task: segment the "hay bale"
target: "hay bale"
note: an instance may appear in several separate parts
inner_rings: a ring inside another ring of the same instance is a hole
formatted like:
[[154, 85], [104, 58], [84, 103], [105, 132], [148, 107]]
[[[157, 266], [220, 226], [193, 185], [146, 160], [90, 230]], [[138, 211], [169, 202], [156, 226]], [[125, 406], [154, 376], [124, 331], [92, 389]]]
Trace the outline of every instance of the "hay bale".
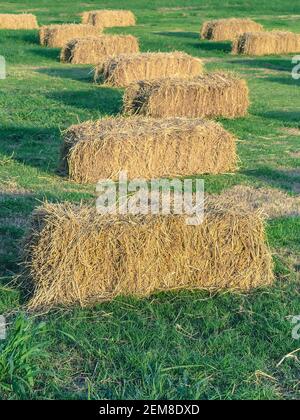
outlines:
[[98, 27], [120, 27], [133, 26], [137, 23], [134, 15], [131, 11], [127, 10], [108, 10], [102, 9], [104, 10], [97, 10], [85, 12], [82, 15], [82, 23], [87, 24], [91, 24]]
[[95, 81], [103, 82], [111, 86], [120, 87], [128, 86], [130, 83], [141, 80], [151, 80], [166, 77], [170, 77], [189, 78], [197, 76], [203, 72], [203, 66], [201, 60], [182, 52], [162, 53], [144, 53], [127, 55], [123, 54], [112, 58], [108, 58], [104, 63], [95, 68]]
[[32, 14], [0, 14], [0, 29], [7, 29], [16, 30], [23, 29], [27, 30], [34, 29], [38, 29], [38, 24], [36, 16]]
[[81, 183], [96, 182], [100, 179], [110, 179], [117, 180], [120, 172], [126, 170], [129, 179], [140, 178], [148, 179], [158, 177], [181, 176], [206, 173], [215, 174], [234, 171], [237, 166], [236, 143], [234, 136], [226, 131], [221, 125], [214, 122], [197, 119], [174, 118], [166, 119], [151, 119], [138, 117], [106, 118], [95, 122], [89, 121], [82, 124], [71, 126], [64, 134], [64, 139], [61, 156], [61, 168], [64, 173], [68, 173], [72, 180]]
[[70, 41], [65, 45], [61, 52], [61, 62], [68, 62], [74, 64], [93, 64], [98, 65], [106, 59], [123, 53], [127, 54], [139, 52], [139, 46], [138, 39], [131, 35], [104, 35], [97, 37], [93, 37], [77, 38]]
[[77, 24], [63, 24], [61, 25], [53, 25], [45, 26], [41, 27], [39, 32], [40, 40], [41, 45], [50, 47], [55, 48], [62, 48], [65, 44], [73, 39], [80, 37], [93, 36], [98, 36], [101, 30], [91, 25]]
[[204, 39], [216, 41], [234, 41], [237, 36], [241, 35], [246, 32], [264, 31], [263, 26], [257, 23], [250, 19], [241, 19], [231, 18], [229, 19], [222, 19], [207, 21], [203, 24], [201, 31], [201, 38]]
[[31, 227], [25, 243], [24, 263], [29, 281], [33, 283], [34, 293], [29, 305], [30, 308], [49, 307], [59, 304], [68, 305], [78, 303], [82, 305], [111, 299], [119, 295], [147, 296], [155, 292], [178, 289], [237, 290], [248, 291], [253, 288], [271, 285], [273, 281], [273, 267], [271, 253], [266, 243], [264, 224], [258, 214], [213, 210], [206, 213], [204, 223], [196, 226], [187, 226], [183, 216], [162, 216], [98, 215], [94, 207], [65, 204], [46, 204], [34, 212]]
[[247, 32], [240, 36], [233, 44], [233, 54], [240, 54], [258, 56], [277, 54], [300, 53], [300, 34], [278, 31], [272, 31], [270, 32]]
[[246, 81], [231, 73], [217, 73], [202, 74], [196, 78], [188, 80], [169, 78], [151, 81], [141, 81], [132, 84], [126, 89], [124, 99], [124, 112], [130, 115], [137, 114], [153, 117], [205, 117], [212, 118], [219, 117], [232, 118], [246, 116], [249, 104], [249, 93]]

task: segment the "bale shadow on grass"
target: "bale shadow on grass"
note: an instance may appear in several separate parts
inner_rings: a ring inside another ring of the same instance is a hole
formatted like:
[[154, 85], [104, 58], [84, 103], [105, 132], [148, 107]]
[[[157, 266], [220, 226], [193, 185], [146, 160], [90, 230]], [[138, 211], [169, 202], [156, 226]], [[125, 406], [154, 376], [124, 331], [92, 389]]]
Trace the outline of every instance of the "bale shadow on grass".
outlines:
[[58, 127], [43, 128], [37, 127], [38, 128], [17, 126], [11, 127], [0, 127], [0, 153], [6, 156], [11, 156], [12, 160], [44, 171], [53, 173], [54, 168], [56, 168], [59, 154], [60, 140], [60, 132]]
[[300, 124], [300, 110], [298, 111], [283, 111], [280, 110], [276, 111], [268, 111], [257, 114], [258, 116], [269, 119], [279, 121], [282, 123], [296, 123]]
[[238, 64], [244, 66], [249, 66], [247, 67], [262, 69], [287, 72], [287, 71], [291, 72], [293, 67], [292, 61], [292, 57], [288, 58], [277, 58], [273, 56], [261, 58], [250, 57], [244, 55], [242, 60], [241, 55], [239, 58], [233, 59], [227, 63], [232, 64]]
[[295, 169], [295, 171], [288, 169], [277, 169], [269, 167], [261, 167], [256, 169], [250, 169], [242, 170], [241, 173], [242, 174], [263, 182], [268, 183], [272, 187], [280, 188], [285, 191], [300, 195], [300, 175], [299, 170]]
[[93, 75], [91, 67], [86, 67], [84, 68], [76, 66], [69, 65], [69, 67], [54, 67], [40, 68], [36, 70], [37, 73], [46, 75], [51, 77], [68, 79], [82, 82], [91, 83], [93, 82]]
[[[291, 86], [298, 86], [300, 89], [300, 80], [296, 80], [290, 75], [286, 77], [268, 77], [268, 82], [269, 82], [286, 85]], [[298, 113], [298, 119], [300, 119], [300, 113]]]
[[199, 44], [194, 44], [194, 48], [195, 47], [201, 51], [202, 50], [208, 52], [215, 51], [219, 51], [224, 53], [230, 53], [232, 50], [232, 46], [231, 42], [217, 42], [213, 41], [199, 40]]
[[4, 35], [5, 35], [5, 39], [13, 40], [17, 42], [24, 43], [35, 44], [39, 44], [39, 34], [37, 30], [7, 30], [3, 31]]
[[30, 52], [39, 57], [42, 58], [49, 60], [59, 62], [60, 53], [60, 49], [54, 48], [52, 48], [42, 47], [41, 46], [30, 50]]
[[122, 100], [123, 96], [122, 92], [118, 89], [109, 88], [95, 85], [95, 89], [76, 91], [71, 90], [67, 91], [59, 91], [53, 92], [47, 95], [49, 99], [61, 102], [65, 105], [74, 107], [79, 108], [85, 110], [90, 110], [97, 111], [104, 115], [116, 115], [120, 113], [122, 109]]
[[164, 32], [153, 32], [154, 35], [166, 36], [169, 37], [188, 38], [195, 39], [199, 39], [199, 33], [195, 32], [176, 31], [166, 31]]

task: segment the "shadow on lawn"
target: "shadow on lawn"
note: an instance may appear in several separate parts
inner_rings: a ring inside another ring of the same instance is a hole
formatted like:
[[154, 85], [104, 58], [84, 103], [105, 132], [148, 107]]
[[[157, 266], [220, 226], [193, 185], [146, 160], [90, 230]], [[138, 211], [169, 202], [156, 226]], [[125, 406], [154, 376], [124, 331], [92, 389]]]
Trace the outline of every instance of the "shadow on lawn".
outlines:
[[54, 48], [49, 48], [40, 46], [40, 47], [35, 48], [30, 50], [30, 52], [39, 57], [42, 58], [53, 61], [59, 62], [60, 54], [60, 49]]
[[37, 73], [43, 74], [51, 77], [68, 79], [82, 82], [91, 83], [93, 82], [93, 73], [91, 67], [85, 67], [85, 68], [73, 66], [70, 65], [70, 67], [65, 67], [41, 68], [36, 70]]
[[44, 171], [51, 172], [57, 167], [60, 143], [60, 132], [58, 127], [44, 128], [22, 127], [2, 127], [0, 130], [0, 153], [6, 156], [11, 156], [11, 159], [23, 164], [40, 169]]
[[298, 195], [300, 194], [300, 174], [299, 169], [279, 169], [268, 167], [262, 167], [255, 169], [248, 169], [241, 172], [242, 174], [254, 179], [268, 183], [272, 187], [276, 187], [286, 191], [291, 192]]
[[95, 85], [94, 89], [77, 91], [59, 91], [53, 92], [47, 95], [49, 99], [61, 102], [65, 105], [74, 107], [79, 108], [85, 110], [90, 110], [97, 111], [104, 115], [115, 115], [121, 112], [122, 106], [122, 93], [120, 90], [104, 87], [99, 87]]
[[170, 37], [184, 38], [199, 39], [199, 33], [195, 32], [174, 31], [173, 31], [167, 31], [163, 32], [153, 32], [154, 35], [158, 35]]
[[247, 66], [253, 68], [272, 70], [280, 72], [280, 71], [287, 72], [291, 72], [294, 65], [292, 63], [292, 58], [275, 58], [271, 56], [266, 58], [267, 57], [261, 58], [253, 58], [245, 56], [243, 59], [239, 58], [233, 59], [228, 63], [234, 64], [238, 64], [243, 66]]
[[269, 119], [279, 121], [283, 123], [298, 123], [299, 125], [300, 117], [300, 111], [281, 111], [277, 110], [279, 111], [269, 111], [257, 114], [258, 116]]

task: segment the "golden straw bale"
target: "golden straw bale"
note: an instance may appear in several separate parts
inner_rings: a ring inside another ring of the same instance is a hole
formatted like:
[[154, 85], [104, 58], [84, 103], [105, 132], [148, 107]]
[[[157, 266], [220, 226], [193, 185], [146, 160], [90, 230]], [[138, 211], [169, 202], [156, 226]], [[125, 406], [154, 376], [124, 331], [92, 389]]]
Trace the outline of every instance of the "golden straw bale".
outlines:
[[38, 29], [38, 24], [36, 16], [32, 14], [0, 14], [0, 29], [9, 29], [16, 30], [23, 29], [27, 30], [34, 29]]
[[98, 65], [108, 58], [124, 53], [128, 54], [139, 52], [139, 46], [138, 39], [131, 35], [103, 35], [96, 37], [91, 37], [77, 38], [70, 41], [65, 45], [61, 52], [61, 62], [68, 62], [74, 64], [93, 64]]
[[39, 31], [40, 41], [40, 45], [56, 48], [62, 48], [65, 44], [73, 39], [80, 37], [93, 36], [97, 36], [101, 33], [100, 28], [97, 28], [91, 25], [77, 24], [63, 24], [59, 25], [42, 26]]
[[271, 285], [274, 279], [272, 257], [266, 241], [264, 223], [258, 214], [211, 209], [207, 211], [203, 223], [195, 226], [188, 226], [183, 216], [171, 215], [167, 216], [99, 215], [93, 207], [64, 204], [46, 204], [34, 212], [30, 229], [25, 243], [24, 260], [28, 283], [33, 285], [33, 295], [28, 306], [33, 309], [61, 304], [66, 305], [77, 303], [84, 305], [111, 299], [119, 295], [129, 295], [144, 297], [156, 292], [178, 289], [236, 290], [247, 291], [258, 287]]
[[191, 56], [185, 53], [176, 51], [169, 53], [156, 53], [122, 54], [113, 58], [109, 58], [102, 64], [95, 68], [95, 81], [100, 81], [112, 86], [119, 87], [128, 86], [130, 83], [141, 80], [151, 80], [166, 77], [170, 77], [189, 78], [197, 76], [203, 72], [203, 65], [200, 59]]
[[132, 84], [126, 89], [124, 97], [124, 112], [129, 115], [138, 114], [146, 116], [159, 118], [166, 117], [203, 117], [213, 118], [218, 117], [233, 118], [246, 116], [249, 105], [249, 91], [246, 81], [231, 73], [226, 73], [219, 72], [204, 74], [192, 79], [186, 80], [174, 78], [168, 78], [151, 81], [140, 81]]
[[235, 171], [237, 166], [236, 141], [235, 137], [224, 129], [221, 125], [211, 121], [204, 121], [200, 119], [173, 118], [165, 119], [154, 119], [138, 117], [107, 118], [97, 121], [90, 121], [77, 125], [71, 126], [64, 134], [64, 139], [61, 156], [61, 168], [64, 173], [69, 173], [70, 178], [80, 183], [95, 182], [106, 178], [117, 180], [121, 171], [127, 171], [129, 179], [140, 178], [148, 179], [156, 177], [182, 176], [187, 175], [208, 173], [215, 174]]
[[258, 56], [278, 54], [300, 53], [300, 34], [278, 31], [272, 31], [270, 32], [247, 32], [240, 36], [233, 44], [233, 54], [240, 54]]
[[235, 41], [236, 37], [246, 32], [263, 31], [263, 26], [257, 23], [250, 19], [243, 19], [232, 18], [228, 19], [223, 19], [208, 21], [203, 24], [201, 31], [201, 38], [209, 40], [218, 41]]
[[99, 10], [84, 12], [82, 15], [82, 23], [87, 24], [91, 24], [95, 26], [104, 27], [120, 27], [133, 26], [137, 23], [134, 15], [131, 11], [127, 10], [108, 10], [102, 9], [104, 10]]

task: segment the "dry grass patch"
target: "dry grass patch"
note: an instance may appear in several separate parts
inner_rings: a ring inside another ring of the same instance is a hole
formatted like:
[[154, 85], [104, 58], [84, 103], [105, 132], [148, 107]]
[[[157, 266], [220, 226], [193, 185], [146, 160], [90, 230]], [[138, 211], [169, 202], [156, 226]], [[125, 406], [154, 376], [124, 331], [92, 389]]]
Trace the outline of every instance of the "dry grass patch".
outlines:
[[92, 182], [107, 178], [117, 180], [121, 171], [127, 171], [129, 179], [138, 178], [144, 178], [148, 179], [158, 177], [179, 176], [208, 173], [214, 174], [234, 171], [237, 165], [236, 144], [234, 136], [226, 131], [221, 125], [214, 122], [197, 119], [172, 118], [168, 119], [153, 119], [137, 117], [117, 117], [88, 122], [70, 127], [64, 134], [64, 141], [62, 151], [62, 170], [74, 180], [81, 183]]
[[18, 30], [23, 29], [27, 30], [34, 29], [38, 29], [38, 24], [36, 16], [32, 14], [0, 14], [0, 29], [7, 29]]
[[289, 53], [300, 53], [300, 34], [290, 33], [292, 32], [273, 31], [271, 32], [247, 32], [236, 39], [233, 45], [233, 54], [239, 54], [256, 56], [288, 54]]
[[127, 10], [108, 10], [102, 9], [104, 10], [99, 10], [84, 12], [82, 15], [82, 24], [89, 24], [93, 25], [97, 27], [119, 27], [134, 26], [136, 23], [136, 19], [134, 15], [131, 11]]
[[257, 214], [237, 213], [219, 210], [210, 211], [206, 215], [204, 223], [197, 226], [187, 226], [183, 216], [102, 216], [96, 213], [95, 207], [74, 206], [70, 204], [46, 204], [34, 212], [31, 228], [25, 244], [24, 263], [26, 267], [28, 282], [33, 282], [34, 294], [29, 304], [29, 308], [49, 307], [59, 304], [70, 305], [76, 303], [84, 305], [98, 301], [108, 300], [120, 295], [132, 295], [143, 297], [158, 291], [181, 289], [206, 289], [211, 290], [226, 289], [247, 291], [257, 287], [271, 285], [274, 279], [272, 258], [266, 242], [264, 224], [262, 220]]
[[40, 44], [44, 46], [55, 48], [61, 48], [65, 46], [65, 44], [73, 39], [80, 37], [93, 36], [97, 36], [101, 33], [100, 28], [97, 28], [91, 25], [75, 24], [63, 24], [61, 25], [53, 25], [45, 26], [41, 27], [39, 32], [40, 40]]
[[101, 65], [96, 68], [95, 75], [95, 80], [105, 83], [112, 86], [119, 87], [128, 86], [130, 83], [141, 80], [151, 80], [166, 77], [170, 77], [189, 78], [197, 76], [203, 72], [203, 66], [201, 60], [182, 52], [162, 53], [157, 53], [123, 54], [113, 58], [109, 58]]
[[260, 210], [267, 218], [271, 218], [300, 216], [300, 197], [293, 197], [277, 189], [257, 188], [239, 185], [225, 191], [221, 194], [209, 195], [207, 199], [207, 204], [220, 205], [224, 208], [234, 208], [238, 211], [240, 208], [245, 211], [255, 211]]
[[208, 21], [203, 24], [201, 31], [201, 38], [216, 41], [234, 41], [237, 36], [241, 35], [246, 32], [263, 31], [263, 26], [257, 23], [250, 19], [240, 19], [233, 18], [229, 19], [223, 19]]
[[139, 43], [137, 38], [131, 35], [103, 35], [96, 37], [89, 37], [73, 39], [66, 44], [61, 52], [61, 61], [76, 64], [91, 64], [98, 65], [108, 58], [121, 54], [130, 54], [139, 52]]
[[206, 117], [211, 118], [218, 117], [233, 118], [245, 116], [247, 113], [249, 105], [249, 91], [246, 81], [234, 74], [217, 72], [201, 75], [195, 78], [189, 80], [185, 80], [176, 78], [168, 78], [151, 81], [141, 81], [132, 84], [126, 89], [124, 99], [124, 112], [129, 115], [136, 114], [153, 117]]

